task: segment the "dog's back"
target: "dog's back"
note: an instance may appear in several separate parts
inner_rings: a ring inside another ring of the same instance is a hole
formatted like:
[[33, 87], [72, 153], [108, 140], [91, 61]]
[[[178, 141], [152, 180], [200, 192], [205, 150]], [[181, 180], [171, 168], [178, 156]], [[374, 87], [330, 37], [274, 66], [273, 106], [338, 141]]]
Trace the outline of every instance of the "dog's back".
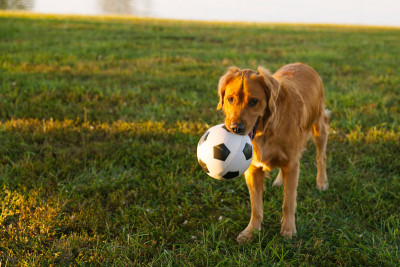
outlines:
[[311, 129], [311, 127], [319, 117], [324, 116], [325, 112], [324, 101], [324, 91], [322, 82], [317, 72], [309, 66], [299, 63], [295, 63], [293, 64], [285, 65], [273, 74], [273, 77], [279, 81], [284, 89], [288, 91], [294, 101], [299, 102], [300, 105], [295, 105], [298, 107], [300, 106], [304, 108], [302, 111], [302, 120], [301, 127], [307, 129]]

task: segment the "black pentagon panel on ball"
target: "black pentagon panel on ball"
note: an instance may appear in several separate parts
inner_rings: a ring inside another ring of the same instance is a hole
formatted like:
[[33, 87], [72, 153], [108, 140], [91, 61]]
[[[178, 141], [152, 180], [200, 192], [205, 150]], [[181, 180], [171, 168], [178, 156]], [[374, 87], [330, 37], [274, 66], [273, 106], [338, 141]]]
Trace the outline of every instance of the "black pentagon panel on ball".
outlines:
[[217, 145], [213, 147], [213, 152], [214, 158], [219, 160], [224, 161], [226, 160], [230, 153], [230, 150], [223, 143], [218, 145]]
[[201, 138], [198, 144], [198, 146], [199, 146], [206, 141], [208, 136], [210, 132], [208, 130]]
[[239, 171], [234, 171], [236, 172], [229, 172], [224, 175], [223, 178], [227, 179], [231, 179], [236, 177], [239, 176]]
[[205, 172], [208, 173], [209, 173], [209, 171], [206, 164], [200, 159], [198, 160], [200, 165]]
[[243, 150], [243, 154], [245, 155], [246, 160], [250, 160], [248, 159], [252, 158], [252, 146], [249, 144], [247, 142]]

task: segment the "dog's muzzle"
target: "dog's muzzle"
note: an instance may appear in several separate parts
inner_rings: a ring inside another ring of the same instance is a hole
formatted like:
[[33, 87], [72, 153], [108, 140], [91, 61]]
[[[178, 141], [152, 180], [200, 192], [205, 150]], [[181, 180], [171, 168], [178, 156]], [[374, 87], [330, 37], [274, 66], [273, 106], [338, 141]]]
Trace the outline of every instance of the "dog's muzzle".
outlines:
[[230, 127], [231, 131], [237, 134], [243, 134], [245, 131], [245, 125], [242, 123], [237, 123], [235, 122], [230, 125]]

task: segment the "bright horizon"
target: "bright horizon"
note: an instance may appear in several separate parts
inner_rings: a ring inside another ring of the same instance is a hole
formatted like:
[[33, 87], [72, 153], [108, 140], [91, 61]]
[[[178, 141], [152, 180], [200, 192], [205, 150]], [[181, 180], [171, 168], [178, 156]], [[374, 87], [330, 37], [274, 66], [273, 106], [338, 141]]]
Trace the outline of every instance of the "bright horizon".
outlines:
[[338, 0], [334, 1], [314, 0], [283, 0], [279, 1], [263, 0], [249, 0], [245, 3], [239, 0], [205, 0], [199, 1], [177, 0], [121, 0], [117, 1], [111, 0], [72, 0], [68, 1], [54, 0], [21, 0], [14, 2], [10, 0], [8, 6], [0, 8], [25, 10], [40, 13], [65, 14], [97, 15], [112, 14], [130, 15], [144, 17], [192, 20], [217, 21], [277, 22], [300, 23], [343, 24], [389, 26], [400, 26], [400, 2], [396, 0]]

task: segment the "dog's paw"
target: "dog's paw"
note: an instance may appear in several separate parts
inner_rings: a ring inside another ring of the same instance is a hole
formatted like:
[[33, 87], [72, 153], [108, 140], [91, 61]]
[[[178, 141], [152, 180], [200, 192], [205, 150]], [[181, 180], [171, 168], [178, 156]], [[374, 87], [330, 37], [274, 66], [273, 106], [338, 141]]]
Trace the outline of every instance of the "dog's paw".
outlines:
[[293, 229], [284, 229], [282, 226], [281, 231], [282, 232], [280, 232], [283, 237], [290, 239], [296, 235], [297, 233], [295, 228]]
[[286, 239], [291, 239], [296, 236], [296, 231], [292, 232], [288, 232], [284, 231], [282, 232], [281, 230], [281, 235]]
[[329, 188], [329, 184], [327, 181], [326, 183], [320, 184], [317, 183], [317, 189], [321, 191], [327, 190]]
[[241, 232], [236, 239], [238, 243], [244, 243], [251, 242], [253, 240], [254, 234], [255, 233], [260, 231], [260, 229], [258, 230], [255, 228], [249, 229], [251, 228], [247, 228]]
[[237, 242], [242, 244], [247, 242], [251, 242], [253, 238], [253, 235], [250, 233], [244, 231], [242, 232], [238, 235], [238, 236], [236, 240], [237, 240]]
[[283, 220], [282, 222], [281, 231], [281, 235], [285, 237], [290, 239], [296, 235], [297, 231], [296, 232], [296, 227], [294, 221], [292, 222], [287, 221]]

